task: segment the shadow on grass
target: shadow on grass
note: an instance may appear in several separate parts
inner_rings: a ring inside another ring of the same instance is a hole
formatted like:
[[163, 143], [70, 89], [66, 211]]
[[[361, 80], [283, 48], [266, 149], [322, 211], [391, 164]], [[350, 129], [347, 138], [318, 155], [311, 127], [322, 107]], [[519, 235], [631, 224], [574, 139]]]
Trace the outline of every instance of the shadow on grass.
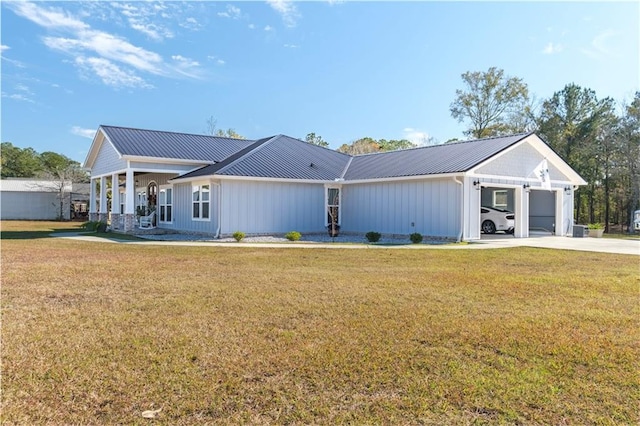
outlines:
[[0, 239], [5, 240], [19, 240], [30, 239], [51, 238], [51, 233], [76, 232], [83, 230], [77, 230], [66, 228], [61, 228], [59, 229], [54, 229], [23, 231], [0, 231]]

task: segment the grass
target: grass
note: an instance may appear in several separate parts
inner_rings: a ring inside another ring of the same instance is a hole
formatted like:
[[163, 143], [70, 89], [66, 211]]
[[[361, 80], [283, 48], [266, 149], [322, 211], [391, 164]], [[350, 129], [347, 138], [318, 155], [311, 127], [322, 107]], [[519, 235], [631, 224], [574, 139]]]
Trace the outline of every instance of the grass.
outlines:
[[502, 250], [386, 250], [290, 249], [142, 246], [118, 245], [45, 238], [2, 240], [2, 424], [149, 424], [142, 411], [161, 408], [156, 424], [343, 424], [637, 424], [640, 399], [638, 324], [640, 279], [637, 257], [526, 248]]
[[89, 232], [82, 228], [83, 222], [36, 221], [0, 221], [0, 239], [4, 240], [23, 239], [51, 238], [52, 234], [63, 232], [85, 232], [89, 235], [96, 237], [113, 240], [143, 241], [145, 240], [134, 235], [111, 232]]

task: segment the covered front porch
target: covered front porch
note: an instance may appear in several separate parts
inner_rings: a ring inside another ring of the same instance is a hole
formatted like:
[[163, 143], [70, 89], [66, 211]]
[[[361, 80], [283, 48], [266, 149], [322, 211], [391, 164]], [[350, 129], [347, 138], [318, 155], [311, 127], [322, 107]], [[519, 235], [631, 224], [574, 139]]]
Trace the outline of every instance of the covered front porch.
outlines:
[[177, 176], [177, 173], [163, 173], [140, 171], [133, 169], [129, 169], [110, 175], [92, 178], [90, 184], [90, 201], [89, 220], [109, 223], [112, 230], [129, 233], [136, 231], [152, 229], [160, 226], [164, 223], [171, 223], [173, 214], [172, 208], [173, 188], [168, 184], [168, 180]]

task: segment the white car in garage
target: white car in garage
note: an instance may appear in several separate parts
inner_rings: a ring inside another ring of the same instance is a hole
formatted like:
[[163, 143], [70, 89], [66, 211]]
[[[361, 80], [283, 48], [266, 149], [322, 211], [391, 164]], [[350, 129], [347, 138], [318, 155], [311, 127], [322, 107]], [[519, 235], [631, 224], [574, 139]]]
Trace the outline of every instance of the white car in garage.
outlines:
[[506, 233], [513, 233], [515, 225], [514, 217], [514, 213], [507, 210], [485, 206], [481, 206], [481, 230], [486, 234], [493, 234], [497, 231], [503, 231]]

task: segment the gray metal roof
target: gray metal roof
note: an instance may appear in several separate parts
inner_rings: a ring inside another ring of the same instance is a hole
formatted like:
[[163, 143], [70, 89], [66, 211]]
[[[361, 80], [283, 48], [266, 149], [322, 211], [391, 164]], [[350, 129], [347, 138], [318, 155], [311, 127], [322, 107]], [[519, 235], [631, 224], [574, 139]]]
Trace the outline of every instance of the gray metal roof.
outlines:
[[345, 180], [353, 180], [400, 177], [463, 172], [468, 170], [530, 135], [532, 133], [524, 133], [515, 135], [474, 140], [389, 152], [360, 155], [354, 157], [344, 177]]
[[202, 162], [220, 162], [239, 151], [255, 142], [250, 140], [203, 135], [149, 130], [102, 125], [100, 126], [121, 155], [190, 160]]
[[279, 135], [259, 140], [250, 147], [220, 163], [207, 166], [175, 179], [193, 178], [197, 176], [218, 175], [310, 180], [333, 180], [340, 178], [351, 157], [349, 155], [315, 145], [283, 135]]

